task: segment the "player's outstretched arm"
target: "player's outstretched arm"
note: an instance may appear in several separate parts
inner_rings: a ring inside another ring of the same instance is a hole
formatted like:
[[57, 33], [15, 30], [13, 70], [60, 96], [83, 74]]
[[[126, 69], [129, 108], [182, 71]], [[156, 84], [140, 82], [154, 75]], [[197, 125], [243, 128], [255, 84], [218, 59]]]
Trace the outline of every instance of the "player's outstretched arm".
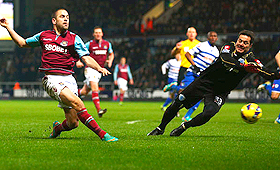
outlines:
[[6, 18], [1, 18], [0, 21], [0, 25], [5, 28], [6, 28], [14, 42], [20, 47], [22, 48], [23, 47], [29, 47], [26, 42], [25, 39], [15, 32], [11, 26], [9, 24]]
[[104, 76], [110, 74], [112, 74], [106, 69], [101, 67], [92, 57], [88, 56], [85, 56], [81, 57], [81, 58], [87, 66], [92, 68], [102, 73], [103, 75]]

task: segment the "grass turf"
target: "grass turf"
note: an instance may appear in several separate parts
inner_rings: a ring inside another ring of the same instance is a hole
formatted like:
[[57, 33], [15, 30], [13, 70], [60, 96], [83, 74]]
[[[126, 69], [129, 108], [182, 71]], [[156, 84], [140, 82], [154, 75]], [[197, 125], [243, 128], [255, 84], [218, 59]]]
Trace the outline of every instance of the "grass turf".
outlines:
[[[160, 122], [163, 113], [160, 109], [161, 102], [125, 102], [123, 106], [119, 106], [117, 102], [101, 102], [101, 107], [109, 109], [102, 119], [98, 117], [92, 102], [86, 100], [85, 105], [101, 127], [112, 135], [119, 138], [119, 142], [109, 143], [103, 142], [93, 133], [82, 124], [75, 130], [62, 133], [58, 139], [48, 139], [53, 121], [57, 120], [61, 122], [65, 119], [62, 110], [56, 107], [57, 103], [53, 101], [13, 101], [0, 101], [0, 114], [1, 118], [0, 129], [0, 169], [278, 169], [280, 165], [279, 160], [279, 144], [280, 138], [279, 131], [280, 125], [273, 123], [279, 112], [279, 104], [259, 104], [263, 111], [263, 117], [255, 124], [248, 124], [242, 121], [240, 114], [240, 108], [246, 103], [227, 103], [222, 107], [221, 111], [206, 124], [202, 126], [189, 129], [179, 137], [170, 137], [169, 132], [181, 124], [181, 118], [176, 118], [167, 126], [165, 134], [161, 136], [146, 136], [146, 134], [155, 128]], [[203, 109], [201, 105], [194, 115]], [[182, 109], [179, 113], [184, 114], [186, 110]]]

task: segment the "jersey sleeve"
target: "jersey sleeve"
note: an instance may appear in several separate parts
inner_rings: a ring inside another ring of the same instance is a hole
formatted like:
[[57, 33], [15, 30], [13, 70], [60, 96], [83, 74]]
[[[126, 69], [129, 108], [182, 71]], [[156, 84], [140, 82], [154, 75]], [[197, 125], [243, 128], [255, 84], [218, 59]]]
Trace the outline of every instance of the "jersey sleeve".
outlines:
[[79, 58], [80, 58], [86, 55], [89, 55], [89, 52], [87, 48], [86, 47], [86, 46], [82, 40], [77, 34], [75, 38], [75, 44], [74, 42], [75, 48], [75, 50], [79, 56]]
[[113, 77], [114, 81], [118, 80], [117, 79], [117, 75], [119, 68], [118, 70], [118, 65], [117, 63], [114, 70]]
[[193, 56], [196, 54], [197, 54], [201, 52], [200, 48], [202, 44], [200, 43], [198, 44], [193, 48], [187, 51], [188, 52]]
[[36, 47], [41, 45], [40, 42], [40, 36], [42, 32], [35, 34], [34, 36], [30, 37], [25, 40], [28, 46], [29, 45], [31, 47]]
[[86, 48], [89, 50], [90, 42], [89, 40], [87, 43], [85, 43]]
[[164, 76], [166, 74], [167, 70], [169, 67], [169, 61], [165, 62], [164, 65], [163, 63], [161, 67], [162, 73]]
[[108, 52], [109, 54], [113, 53], [113, 51], [111, 43], [109, 41], [109, 45]]
[[127, 66], [128, 75], [129, 79], [132, 79], [132, 74], [129, 66]]

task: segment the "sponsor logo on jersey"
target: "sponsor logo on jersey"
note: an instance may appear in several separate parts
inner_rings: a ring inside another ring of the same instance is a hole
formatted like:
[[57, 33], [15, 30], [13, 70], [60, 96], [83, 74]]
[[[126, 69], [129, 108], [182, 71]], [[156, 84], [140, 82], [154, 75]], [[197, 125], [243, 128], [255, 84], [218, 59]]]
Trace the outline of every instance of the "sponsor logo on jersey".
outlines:
[[229, 53], [230, 51], [230, 46], [229, 45], [225, 45], [223, 50], [221, 51], [224, 53]]
[[67, 49], [61, 47], [54, 44], [55, 45], [49, 44], [45, 44], [45, 50], [50, 51], [59, 52], [67, 54], [65, 53], [67, 53]]
[[263, 64], [257, 59], [255, 59], [255, 62], [259, 65], [257, 66], [263, 67]]
[[60, 44], [62, 46], [67, 46], [68, 44], [68, 42], [63, 40]]
[[107, 50], [95, 50], [94, 53], [96, 55], [106, 55], [107, 54]]
[[127, 72], [127, 69], [120, 69], [120, 72]]

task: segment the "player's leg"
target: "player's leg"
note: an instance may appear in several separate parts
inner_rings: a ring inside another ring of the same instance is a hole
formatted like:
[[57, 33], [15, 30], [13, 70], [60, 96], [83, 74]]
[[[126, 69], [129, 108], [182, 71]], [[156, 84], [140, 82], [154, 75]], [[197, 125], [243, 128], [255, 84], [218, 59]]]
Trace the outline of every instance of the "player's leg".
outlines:
[[179, 110], [183, 107], [189, 108], [196, 104], [197, 102], [201, 100], [203, 96], [203, 92], [199, 91], [198, 88], [199, 88], [198, 83], [200, 82], [196, 83], [191, 86], [189, 86], [185, 89], [177, 96], [175, 100], [167, 109], [164, 113], [163, 117], [159, 126], [155, 129], [146, 135], [149, 135], [147, 136], [154, 135], [160, 135], [164, 133], [165, 128], [170, 121], [174, 118]]
[[270, 97], [271, 95], [272, 85], [270, 81], [266, 81], [265, 83], [261, 84], [257, 87], [257, 91], [267, 90], [267, 91]]
[[94, 104], [97, 111], [99, 117], [103, 117], [101, 116], [106, 113], [107, 109], [101, 109], [100, 104], [99, 93], [99, 89], [98, 82], [92, 81], [90, 81], [90, 84], [92, 92], [92, 101]]
[[210, 95], [206, 95], [204, 99], [205, 99], [205, 103], [203, 111], [199, 114], [195, 116], [192, 120], [188, 122], [184, 122], [177, 128], [173, 130], [170, 134], [170, 136], [179, 136], [187, 129], [191, 127], [193, 127], [200, 126], [206, 123], [214, 116], [218, 113], [221, 107], [224, 103], [225, 101], [226, 95], [216, 96]]
[[127, 85], [128, 81], [122, 78], [119, 78], [117, 79], [118, 87], [120, 90], [120, 100], [119, 105], [122, 105], [123, 103], [124, 95], [126, 90], [127, 91], [128, 90], [128, 86]]
[[70, 106], [75, 110], [80, 121], [100, 137], [100, 139], [111, 142], [112, 141], [117, 141], [118, 139], [109, 135], [108, 133], [101, 129], [93, 117], [88, 113], [86, 108], [85, 108], [84, 104], [80, 98], [73, 94], [69, 88], [65, 87], [60, 93], [60, 96], [62, 103], [68, 106]]
[[120, 99], [119, 104], [119, 105], [123, 105], [124, 96], [125, 90], [124, 91], [121, 87], [120, 90], [119, 101]]
[[91, 88], [86, 84], [85, 83], [81, 89], [78, 89], [78, 96], [83, 96], [88, 94], [91, 90]]
[[75, 109], [71, 108], [63, 108], [65, 113], [65, 118], [66, 118], [61, 124], [57, 121], [56, 120], [53, 124], [53, 130], [51, 134], [50, 133], [50, 138], [55, 138], [60, 135], [61, 132], [64, 131], [69, 131], [77, 127], [78, 127], [79, 123], [77, 113]]
[[200, 101], [197, 103], [189, 109], [188, 110], [188, 111], [182, 119], [182, 121], [187, 122], [191, 120], [192, 119], [191, 116], [193, 112], [197, 109], [201, 101]]
[[163, 105], [162, 104], [161, 108], [164, 112], [166, 110], [168, 105], [173, 101], [174, 96], [174, 92], [170, 92], [169, 96], [168, 97], [165, 101]]

